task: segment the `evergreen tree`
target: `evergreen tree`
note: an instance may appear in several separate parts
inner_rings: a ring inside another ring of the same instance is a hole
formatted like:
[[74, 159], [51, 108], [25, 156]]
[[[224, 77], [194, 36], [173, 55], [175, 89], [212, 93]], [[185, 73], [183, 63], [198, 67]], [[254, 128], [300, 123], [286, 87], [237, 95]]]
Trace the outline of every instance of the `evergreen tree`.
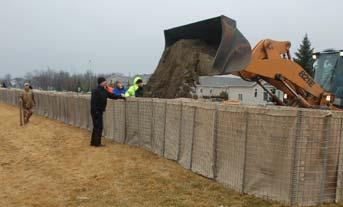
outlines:
[[307, 34], [306, 34], [298, 50], [295, 54], [296, 58], [294, 58], [294, 61], [304, 68], [304, 70], [308, 73], [313, 77], [314, 72], [313, 71], [313, 65], [314, 61], [312, 57], [312, 55], [314, 50], [315, 49], [311, 47], [311, 43], [309, 39]]

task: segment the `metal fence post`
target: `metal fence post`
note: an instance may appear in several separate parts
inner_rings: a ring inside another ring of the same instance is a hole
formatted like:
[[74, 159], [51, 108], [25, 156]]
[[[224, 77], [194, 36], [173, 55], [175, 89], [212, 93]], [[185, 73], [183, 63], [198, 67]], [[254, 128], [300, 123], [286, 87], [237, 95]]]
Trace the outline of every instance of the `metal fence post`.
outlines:
[[215, 104], [215, 111], [214, 115], [213, 130], [214, 130], [213, 133], [213, 164], [212, 168], [213, 172], [213, 178], [216, 179], [217, 177], [217, 145], [218, 129], [218, 125], [219, 117], [218, 119], [219, 103]]
[[299, 157], [299, 147], [301, 135], [302, 125], [302, 119], [303, 115], [301, 110], [299, 109], [297, 112], [296, 130], [293, 145], [293, 160], [291, 172], [291, 176], [290, 196], [290, 204], [291, 206], [295, 206], [297, 204], [298, 200], [298, 196], [299, 178], [299, 167], [298, 163]]
[[180, 158], [181, 138], [182, 140], [182, 124], [183, 108], [183, 102], [181, 101], [180, 115], [179, 124], [179, 130], [178, 145], [177, 160], [178, 162]]
[[244, 143], [244, 154], [243, 161], [242, 178], [241, 193], [245, 193], [245, 185], [246, 173], [247, 157], [247, 153], [248, 135], [249, 119], [249, 113], [248, 111], [244, 111], [245, 128]]
[[195, 136], [195, 129], [196, 119], [197, 107], [193, 106], [194, 110], [193, 119], [192, 134], [191, 146], [190, 155], [190, 169], [192, 169], [193, 157], [194, 140]]
[[152, 98], [151, 101], [151, 136], [150, 138], [151, 150], [154, 151], [154, 145], [153, 147], [154, 143], [153, 145], [154, 141], [154, 133], [155, 135], [154, 128], [155, 121], [154, 118], [154, 103]]
[[341, 167], [339, 166], [342, 166], [341, 159], [340, 160], [342, 152], [343, 149], [341, 149], [343, 137], [343, 118], [340, 119], [340, 125], [339, 123], [340, 128], [339, 137], [338, 158], [338, 164], [337, 175], [337, 179], [336, 192], [337, 192], [335, 201], [338, 202], [342, 202], [342, 194], [341, 185], [338, 183], [342, 181], [341, 180], [340, 178], [342, 174]]
[[116, 132], [115, 125], [116, 125], [115, 114], [116, 103], [121, 103], [118, 101], [114, 101], [112, 107], [112, 115], [111, 113], [112, 119], [112, 137], [113, 141], [116, 141], [117, 142], [115, 138], [115, 130]]
[[163, 135], [164, 133], [163, 138], [163, 142], [162, 151], [162, 155], [165, 156], [165, 143], [166, 133], [167, 117], [167, 101], [165, 101], [165, 109], [164, 122]]
[[322, 170], [323, 172], [321, 181], [320, 186], [320, 191], [319, 204], [323, 204], [325, 201], [325, 185], [327, 176], [328, 158], [328, 148], [329, 138], [331, 135], [330, 124], [331, 126], [331, 120], [332, 114], [330, 113], [329, 115], [325, 116], [324, 121], [325, 130], [323, 130], [324, 141], [323, 152], [323, 157]]
[[121, 103], [124, 103], [124, 131], [122, 139], [122, 143], [125, 143], [126, 138], [127, 134], [127, 126], [126, 122], [127, 120], [126, 113], [126, 109], [127, 101], [125, 100]]
[[128, 101], [126, 99], [124, 102], [124, 115], [125, 113], [124, 118], [125, 116], [124, 121], [125, 121], [124, 124], [125, 122], [124, 131], [124, 136], [123, 143], [126, 143], [127, 142], [128, 130], [128, 122], [127, 124], [128, 120], [127, 115], [128, 114], [127, 110], [128, 112], [127, 107], [128, 109], [127, 104]]
[[139, 142], [138, 146], [140, 147], [144, 146], [142, 144], [142, 140], [140, 130], [140, 108], [139, 104], [140, 105], [138, 100], [140, 99], [135, 99], [135, 101], [137, 105], [137, 132], [138, 144]]

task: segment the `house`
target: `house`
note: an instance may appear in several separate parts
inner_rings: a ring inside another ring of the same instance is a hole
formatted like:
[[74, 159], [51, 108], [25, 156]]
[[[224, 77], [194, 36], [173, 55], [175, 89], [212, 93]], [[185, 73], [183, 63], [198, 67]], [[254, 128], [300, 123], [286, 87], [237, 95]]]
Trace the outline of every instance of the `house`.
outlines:
[[[196, 86], [196, 95], [200, 98], [219, 97], [225, 94], [229, 100], [240, 100], [241, 104], [260, 105], [264, 105], [270, 103], [271, 99], [266, 91], [260, 86], [255, 82], [246, 81], [241, 78], [237, 76], [231, 75], [226, 75], [224, 76], [203, 76], [199, 77], [200, 84]], [[275, 95], [282, 100], [283, 96], [282, 91], [276, 90]], [[274, 88], [274, 87], [265, 82], [264, 86], [270, 90]]]

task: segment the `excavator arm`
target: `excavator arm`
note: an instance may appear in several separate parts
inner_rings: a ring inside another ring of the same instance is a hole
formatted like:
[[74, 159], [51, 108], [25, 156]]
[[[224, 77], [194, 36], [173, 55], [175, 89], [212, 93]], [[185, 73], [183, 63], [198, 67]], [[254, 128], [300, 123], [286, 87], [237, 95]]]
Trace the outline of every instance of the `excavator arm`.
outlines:
[[[331, 94], [324, 91], [301, 66], [291, 60], [291, 56], [289, 51], [291, 43], [287, 41], [277, 41], [266, 39], [259, 42], [252, 51], [252, 56], [250, 64], [242, 71], [234, 72], [234, 74], [241, 76], [243, 79], [251, 81], [257, 81], [261, 86], [261, 80], [265, 81], [287, 94], [284, 105], [298, 106], [310, 108], [318, 107], [319, 106], [323, 108], [333, 108], [332, 104], [334, 96]], [[276, 101], [280, 104], [280, 99]]]

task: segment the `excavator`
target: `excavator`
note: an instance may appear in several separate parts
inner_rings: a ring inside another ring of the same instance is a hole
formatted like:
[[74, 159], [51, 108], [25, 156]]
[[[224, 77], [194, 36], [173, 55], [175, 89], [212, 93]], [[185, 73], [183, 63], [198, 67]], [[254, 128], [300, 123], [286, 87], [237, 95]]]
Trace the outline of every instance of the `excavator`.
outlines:
[[[326, 109], [339, 110], [334, 104], [335, 96], [331, 93], [325, 90], [299, 65], [292, 60], [290, 52], [291, 43], [288, 41], [277, 41], [269, 39], [262, 40], [252, 49], [248, 41], [236, 27], [236, 21], [227, 17], [222, 15], [217, 17], [170, 29], [164, 31], [165, 39], [165, 48], [169, 47], [181, 39], [197, 39], [217, 48], [216, 54], [213, 62], [212, 69], [209, 73], [203, 75], [220, 75], [231, 74], [239, 76], [244, 80], [257, 82], [272, 98], [277, 105], [297, 107]], [[264, 82], [268, 83], [284, 93], [283, 100], [279, 99], [273, 92], [264, 87]]]

